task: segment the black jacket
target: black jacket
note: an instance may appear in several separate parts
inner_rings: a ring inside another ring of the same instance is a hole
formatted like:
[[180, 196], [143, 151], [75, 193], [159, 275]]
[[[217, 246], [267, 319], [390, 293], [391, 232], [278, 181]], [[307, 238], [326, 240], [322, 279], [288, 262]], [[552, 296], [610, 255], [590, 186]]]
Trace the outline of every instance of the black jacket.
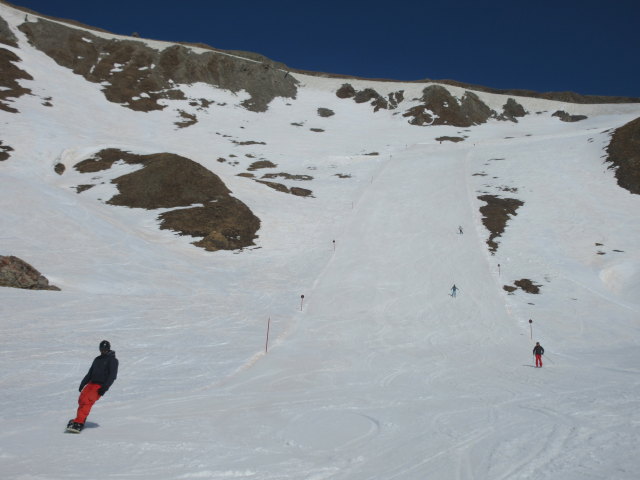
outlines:
[[533, 354], [536, 355], [543, 355], [544, 353], [544, 348], [540, 345], [536, 345], [533, 350]]
[[108, 390], [117, 377], [118, 366], [118, 362], [114, 351], [110, 351], [105, 354], [102, 354], [95, 358], [88, 372], [80, 384], [80, 391], [89, 383], [96, 383], [102, 385], [105, 392]]

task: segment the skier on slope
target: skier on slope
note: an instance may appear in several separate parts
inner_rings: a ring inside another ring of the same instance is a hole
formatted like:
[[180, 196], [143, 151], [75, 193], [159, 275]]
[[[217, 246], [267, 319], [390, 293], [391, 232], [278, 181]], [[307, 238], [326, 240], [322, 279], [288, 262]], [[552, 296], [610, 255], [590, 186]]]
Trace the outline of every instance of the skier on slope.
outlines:
[[456, 296], [456, 294], [459, 289], [455, 284], [454, 284], [451, 289], [451, 293], [450, 295], [455, 298]]
[[541, 343], [537, 342], [534, 348], [533, 349], [533, 354], [535, 357], [536, 368], [538, 367], [542, 367], [542, 356], [544, 353], [544, 348], [539, 344]]
[[106, 393], [117, 377], [118, 367], [119, 363], [110, 344], [107, 340], [102, 340], [99, 345], [100, 355], [94, 359], [90, 369], [81, 382], [79, 387], [80, 395], [78, 401], [79, 405], [75, 419], [70, 420], [67, 426], [68, 430], [78, 433], [83, 429], [86, 419], [89, 414], [94, 403], [102, 396]]

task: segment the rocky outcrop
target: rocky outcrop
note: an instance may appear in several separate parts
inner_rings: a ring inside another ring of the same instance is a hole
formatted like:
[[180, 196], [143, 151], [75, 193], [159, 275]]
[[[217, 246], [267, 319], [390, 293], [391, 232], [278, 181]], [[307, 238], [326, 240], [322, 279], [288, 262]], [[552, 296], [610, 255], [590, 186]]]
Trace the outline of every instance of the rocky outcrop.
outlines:
[[14, 33], [12, 32], [7, 23], [1, 16], [0, 19], [0, 43], [13, 47], [18, 47], [17, 39]]
[[561, 121], [568, 122], [575, 122], [583, 120], [588, 118], [587, 116], [583, 115], [572, 115], [564, 111], [558, 110], [551, 115], [554, 117], [558, 117]]
[[516, 102], [513, 98], [509, 98], [503, 107], [503, 112], [498, 119], [512, 121], [517, 123], [517, 118], [524, 117], [527, 113], [522, 105]]
[[256, 56], [261, 60], [251, 60], [211, 50], [199, 53], [183, 45], [175, 44], [162, 50], [152, 48], [142, 41], [130, 39], [109, 39], [69, 26], [43, 19], [32, 22], [25, 22], [19, 28], [28, 38], [31, 44], [51, 57], [59, 64], [90, 81], [102, 84], [104, 95], [109, 101], [120, 104], [137, 111], [161, 110], [165, 107], [158, 101], [164, 99], [187, 99], [179, 84], [205, 83], [234, 92], [245, 90], [251, 97], [242, 103], [245, 108], [258, 112], [267, 110], [269, 103], [276, 97], [296, 98], [297, 82], [293, 77], [278, 69], [276, 64], [263, 57]]
[[60, 291], [58, 287], [49, 284], [48, 279], [43, 276], [39, 271], [26, 262], [15, 256], [0, 256], [0, 287], [9, 287], [34, 290], [53, 290]]
[[381, 109], [387, 109], [392, 110], [397, 108], [400, 103], [404, 100], [404, 92], [400, 91], [392, 92], [385, 98], [372, 88], [367, 88], [359, 91], [355, 90], [351, 84], [345, 83], [336, 92], [336, 96], [341, 99], [352, 98], [357, 103], [365, 103], [369, 102], [374, 108], [374, 112], [375, 112]]
[[13, 98], [17, 98], [25, 94], [31, 93], [31, 90], [20, 85], [17, 81], [22, 79], [33, 80], [33, 77], [26, 72], [20, 69], [16, 64], [22, 60], [16, 54], [9, 50], [4, 48], [0, 48], [0, 109], [12, 113], [18, 113], [17, 109], [13, 108], [8, 100]]
[[431, 85], [423, 89], [423, 95], [419, 100], [423, 103], [404, 112], [403, 116], [410, 118], [409, 123], [413, 125], [450, 125], [460, 127], [467, 127], [484, 123], [490, 118], [497, 114], [480, 100], [475, 93], [467, 91], [460, 100], [455, 97], [445, 88], [439, 85]]
[[640, 194], [640, 117], [613, 131], [607, 150], [608, 157], [606, 161], [610, 163], [615, 172], [615, 176], [618, 182], [618, 185], [634, 194]]
[[120, 192], [105, 203], [113, 205], [150, 209], [186, 207], [162, 213], [157, 217], [161, 221], [160, 228], [172, 230], [184, 235], [189, 235], [203, 238], [193, 244], [210, 251], [225, 249], [238, 249], [252, 245], [261, 222], [245, 204], [230, 195], [230, 191], [218, 176], [192, 160], [175, 154], [167, 153], [140, 155], [115, 149], [106, 149], [99, 152], [91, 158], [78, 163], [74, 167], [78, 172], [94, 174], [91, 179], [99, 180], [94, 173], [110, 169], [116, 161], [142, 165], [140, 169], [112, 180]]

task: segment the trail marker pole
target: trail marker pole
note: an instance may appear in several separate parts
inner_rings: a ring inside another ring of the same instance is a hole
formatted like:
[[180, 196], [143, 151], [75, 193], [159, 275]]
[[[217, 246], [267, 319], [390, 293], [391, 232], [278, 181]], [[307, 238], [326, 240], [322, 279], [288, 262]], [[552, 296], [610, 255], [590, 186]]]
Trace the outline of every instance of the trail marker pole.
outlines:
[[336, 244], [336, 242], [334, 239], [333, 242], [333, 249], [335, 253]]
[[269, 332], [270, 330], [270, 316], [268, 319], [268, 323], [266, 337], [265, 349], [265, 353], [269, 352], [268, 351]]
[[532, 341], [532, 323], [533, 323], [532, 319], [529, 319], [530, 329], [530, 337]]
[[500, 277], [500, 267], [501, 267], [499, 263], [498, 266], [498, 271]]
[[302, 293], [301, 298], [301, 304], [300, 309], [302, 312], [303, 306], [304, 296]]

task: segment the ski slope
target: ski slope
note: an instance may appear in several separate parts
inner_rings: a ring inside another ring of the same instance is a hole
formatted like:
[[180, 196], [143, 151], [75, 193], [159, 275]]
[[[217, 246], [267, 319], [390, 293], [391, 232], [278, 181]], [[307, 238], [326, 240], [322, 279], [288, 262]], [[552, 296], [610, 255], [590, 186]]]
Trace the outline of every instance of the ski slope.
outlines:
[[[0, 111], [1, 139], [14, 148], [10, 159], [0, 163], [0, 255], [16, 255], [40, 270], [61, 292], [0, 288], [0, 475], [7, 479], [288, 479], [295, 480], [542, 479], [636, 479], [640, 444], [640, 331], [640, 199], [617, 186], [613, 174], [602, 162], [610, 131], [640, 116], [640, 105], [571, 105], [518, 97], [530, 114], [517, 123], [492, 121], [472, 128], [411, 126], [399, 115], [335, 97], [342, 80], [295, 75], [302, 85], [295, 101], [274, 100], [267, 112], [258, 114], [240, 108], [244, 96], [193, 84], [193, 94], [227, 104], [198, 114], [199, 123], [183, 130], [174, 126], [177, 110], [189, 110], [185, 102], [169, 101], [162, 112], [138, 113], [106, 101], [98, 89], [33, 49], [19, 31], [21, 66], [36, 79], [26, 83], [35, 93], [15, 100], [19, 115]], [[262, 221], [255, 247], [236, 252], [207, 252], [189, 244], [194, 240], [157, 229], [156, 212], [104, 204], [117, 190], [108, 182], [130, 166], [105, 174], [104, 184], [79, 194], [73, 189], [86, 178], [72, 168], [75, 163], [108, 146], [140, 153], [175, 152], [209, 167]], [[63, 435], [67, 420], [75, 415], [78, 385], [105, 337], [120, 359], [119, 378], [95, 406], [81, 435]], [[238, 175], [254, 161], [247, 153], [278, 163], [277, 172], [311, 175], [312, 199], [286, 195]], [[524, 202], [498, 241], [497, 253], [490, 255], [480, 211], [482, 193], [510, 196]], [[353, 86], [406, 91], [412, 99], [423, 86], [356, 81]], [[502, 288], [524, 277], [542, 286], [538, 296]], [[550, 116], [557, 109], [590, 116], [584, 121], [566, 124]], [[546, 349], [543, 369], [533, 368], [531, 351], [536, 340]], [[11, 25], [19, 24], [20, 15], [1, 5], [0, 12]], [[478, 93], [493, 109], [508, 97]], [[242, 148], [224, 137], [266, 143]], [[458, 143], [436, 141], [444, 135], [468, 137]], [[322, 119], [315, 111], [329, 107], [336, 115]], [[43, 107], [38, 96], [52, 96], [54, 107]], [[68, 168], [62, 176], [52, 170], [59, 161]], [[215, 160], [233, 154], [240, 165]], [[461, 289], [455, 299], [448, 294], [454, 282]]]

